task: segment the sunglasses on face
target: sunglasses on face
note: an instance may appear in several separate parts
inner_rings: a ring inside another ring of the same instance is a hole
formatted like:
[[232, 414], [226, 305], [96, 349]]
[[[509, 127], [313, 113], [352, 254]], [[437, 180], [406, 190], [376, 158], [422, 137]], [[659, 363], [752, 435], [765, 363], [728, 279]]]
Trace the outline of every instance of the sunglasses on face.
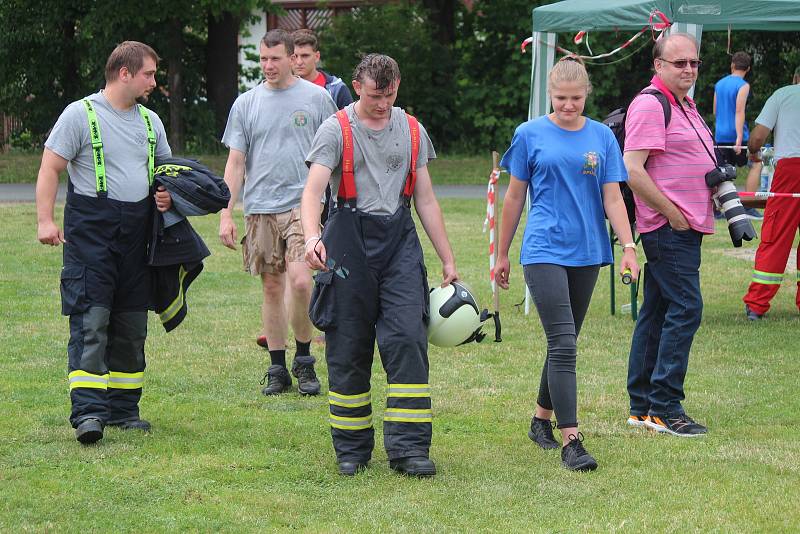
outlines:
[[701, 66], [702, 62], [701, 60], [693, 60], [681, 59], [673, 61], [662, 58], [658, 58], [660, 60], [671, 64], [677, 68], [682, 69], [686, 68], [687, 64], [691, 66], [692, 69], [697, 69]]

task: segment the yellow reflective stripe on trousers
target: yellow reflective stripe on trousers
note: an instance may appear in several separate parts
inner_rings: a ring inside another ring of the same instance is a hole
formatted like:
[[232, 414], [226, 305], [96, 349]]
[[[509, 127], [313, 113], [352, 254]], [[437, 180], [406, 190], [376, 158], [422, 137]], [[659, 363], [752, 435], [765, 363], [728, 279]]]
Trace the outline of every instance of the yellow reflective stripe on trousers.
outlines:
[[328, 395], [329, 399], [329, 404], [332, 405], [348, 408], [353, 408], [365, 406], [371, 404], [371, 392], [361, 393], [362, 394], [347, 395], [341, 394], [330, 390]]
[[138, 389], [143, 387], [143, 378], [144, 374], [143, 372], [129, 373], [110, 371], [109, 375], [108, 388], [119, 389]]
[[388, 389], [387, 397], [403, 398], [416, 397], [430, 397], [430, 388], [429, 384], [389, 384]]
[[397, 422], [422, 423], [432, 423], [432, 413], [430, 409], [413, 409], [391, 408], [386, 408], [384, 415], [384, 421]]
[[330, 414], [329, 424], [334, 428], [345, 430], [364, 430], [372, 427], [372, 417], [371, 415], [360, 417], [346, 417]]
[[768, 285], [780, 285], [783, 280], [783, 273], [772, 273], [759, 271], [754, 269], [752, 278], [752, 282], [757, 283]]
[[161, 322], [166, 323], [172, 319], [179, 312], [183, 305], [184, 301], [184, 292], [183, 281], [187, 274], [187, 273], [182, 264], [179, 269], [179, 278], [178, 285], [179, 291], [178, 295], [172, 303], [163, 311], [159, 315]]
[[69, 373], [68, 377], [70, 385], [70, 390], [77, 388], [107, 389], [109, 378], [109, 374], [100, 375], [86, 372], [81, 370], [77, 370]]

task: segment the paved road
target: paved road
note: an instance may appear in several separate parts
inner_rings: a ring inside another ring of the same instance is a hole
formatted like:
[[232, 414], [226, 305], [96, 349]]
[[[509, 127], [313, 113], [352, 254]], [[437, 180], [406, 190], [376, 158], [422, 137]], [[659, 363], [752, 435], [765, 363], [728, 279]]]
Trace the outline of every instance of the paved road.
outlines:
[[[486, 186], [480, 185], [450, 185], [446, 186], [435, 186], [435, 191], [438, 198], [459, 198], [472, 199], [485, 198], [486, 194]], [[35, 186], [32, 184], [0, 184], [0, 202], [33, 202], [35, 199]], [[57, 197], [59, 201], [63, 202], [66, 196], [66, 185], [60, 185]], [[499, 198], [502, 198], [505, 193], [506, 186], [501, 186], [498, 190]]]

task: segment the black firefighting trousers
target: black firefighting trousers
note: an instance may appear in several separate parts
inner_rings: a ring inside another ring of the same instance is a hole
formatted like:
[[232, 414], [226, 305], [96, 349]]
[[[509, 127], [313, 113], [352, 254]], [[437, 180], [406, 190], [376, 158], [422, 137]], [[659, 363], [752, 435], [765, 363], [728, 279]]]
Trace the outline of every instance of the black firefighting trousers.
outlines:
[[317, 273], [310, 308], [310, 316], [313, 323], [326, 333], [326, 357], [328, 366], [330, 419], [332, 438], [338, 461], [368, 462], [374, 447], [370, 379], [374, 347], [376, 339], [388, 383], [386, 408], [383, 419], [384, 443], [389, 460], [414, 456], [428, 456], [432, 433], [430, 387], [428, 383], [428, 369], [426, 325], [428, 309], [428, 286], [422, 251], [409, 207], [402, 205], [392, 216], [370, 215], [346, 208], [333, 210], [324, 229], [322, 240], [327, 250], [329, 271]]
[[150, 276], [146, 261], [146, 250], [152, 201], [149, 197], [137, 202], [125, 202], [79, 195], [70, 190], [67, 197], [64, 219], [65, 241], [61, 282], [62, 314], [69, 316], [70, 336], [68, 347], [68, 367], [72, 408], [70, 419], [72, 426], [76, 427], [87, 418], [95, 418], [106, 424], [138, 419], [145, 362], [144, 348], [147, 329], [147, 314], [150, 292]]

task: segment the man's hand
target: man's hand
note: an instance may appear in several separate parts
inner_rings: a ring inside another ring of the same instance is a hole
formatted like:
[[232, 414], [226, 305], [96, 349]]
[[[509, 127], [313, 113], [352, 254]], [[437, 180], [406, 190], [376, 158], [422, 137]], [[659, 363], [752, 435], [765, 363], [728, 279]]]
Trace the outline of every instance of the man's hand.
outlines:
[[673, 213], [668, 217], [669, 223], [673, 230], [680, 231], [685, 231], [691, 229], [688, 221], [681, 211], [676, 207]]
[[157, 210], [162, 213], [168, 211], [172, 206], [172, 202], [170, 194], [163, 186], [159, 186], [154, 196], [155, 201]]
[[49, 221], [41, 222], [39, 223], [37, 232], [39, 243], [46, 244], [53, 246], [57, 246], [66, 242], [62, 230], [51, 220]]
[[223, 245], [232, 250], [236, 250], [237, 232], [237, 228], [230, 214], [227, 214], [223, 211], [220, 218], [219, 235], [221, 241]]
[[454, 263], [443, 264], [443, 270], [442, 268], [443, 276], [443, 281], [440, 287], [444, 287], [448, 285], [452, 282], [457, 280], [460, 278]]
[[327, 271], [328, 269], [325, 263], [327, 259], [327, 254], [325, 246], [320, 237], [316, 236], [307, 240], [305, 246], [305, 259], [307, 264], [311, 270], [320, 270]]

